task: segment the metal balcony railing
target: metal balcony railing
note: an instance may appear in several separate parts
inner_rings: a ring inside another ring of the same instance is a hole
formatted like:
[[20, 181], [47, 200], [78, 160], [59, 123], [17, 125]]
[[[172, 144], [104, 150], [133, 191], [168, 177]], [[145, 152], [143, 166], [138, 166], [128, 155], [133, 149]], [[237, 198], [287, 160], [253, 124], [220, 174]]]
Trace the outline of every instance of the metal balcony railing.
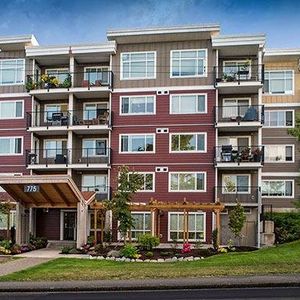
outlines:
[[49, 90], [52, 89], [61, 88], [68, 89], [74, 87], [80, 87], [89, 89], [92, 87], [107, 87], [112, 90], [113, 86], [113, 71], [100, 71], [98, 72], [72, 72], [60, 73], [56, 75], [49, 74], [33, 75], [27, 75], [26, 83], [26, 87], [27, 91], [39, 89], [45, 89]]
[[89, 127], [91, 125], [105, 125], [110, 126], [111, 120], [110, 114], [108, 109], [98, 109], [90, 110], [92, 109], [85, 110], [84, 108], [80, 110], [70, 110], [63, 112], [51, 112], [47, 111], [33, 112], [27, 112], [27, 128], [32, 127], [47, 127], [47, 128], [55, 126], [67, 126], [67, 127], [72, 125], [77, 126], [85, 126]]
[[224, 186], [216, 186], [215, 189], [216, 196], [219, 201], [223, 203], [234, 203], [238, 202], [243, 203], [258, 203], [258, 200], [260, 196], [260, 188], [257, 186], [237, 186], [234, 184], [228, 184]]
[[89, 186], [86, 185], [79, 187], [81, 191], [97, 192], [96, 193], [96, 200], [99, 201], [107, 199], [109, 199], [111, 194], [111, 187], [106, 185], [99, 185]]
[[215, 147], [215, 162], [218, 163], [252, 163], [254, 162], [262, 164], [264, 163], [264, 146], [242, 146], [222, 145], [224, 146], [219, 146]]
[[259, 82], [263, 83], [264, 81], [264, 65], [262, 64], [246, 65], [248, 64], [242, 65], [236, 65], [232, 64], [234, 65], [230, 65], [222, 66], [224, 65], [216, 66], [214, 68], [214, 72], [215, 84], [219, 83], [220, 82], [224, 83], [237, 82], [239, 83], [248, 81], [249, 82]]
[[91, 164], [110, 164], [111, 152], [111, 148], [103, 148], [84, 148], [78, 149], [74, 148], [70, 149], [61, 149], [57, 148], [49, 149], [40, 149], [26, 150], [26, 166], [33, 165], [46, 165], [47, 168], [50, 165], [62, 165], [77, 164], [89, 166]]
[[224, 105], [226, 106], [216, 106], [215, 109], [215, 121], [217, 125], [220, 122], [235, 122], [239, 124], [245, 122], [259, 122], [264, 125], [264, 106], [262, 105], [232, 105], [234, 106], [228, 105]]

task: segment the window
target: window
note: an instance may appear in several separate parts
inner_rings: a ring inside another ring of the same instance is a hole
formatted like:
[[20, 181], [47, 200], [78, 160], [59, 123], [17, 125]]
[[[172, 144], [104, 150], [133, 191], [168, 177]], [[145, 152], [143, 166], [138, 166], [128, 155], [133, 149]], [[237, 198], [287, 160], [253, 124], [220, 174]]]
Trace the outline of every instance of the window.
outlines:
[[67, 140], [45, 140], [44, 143], [44, 158], [54, 158], [58, 155], [66, 155], [67, 149]]
[[120, 110], [122, 115], [131, 115], [129, 114], [136, 115], [155, 114], [155, 97], [153, 96], [126, 96], [122, 97], [121, 98], [121, 106]]
[[172, 192], [184, 192], [188, 191], [193, 192], [204, 192], [206, 189], [206, 174], [203, 172], [196, 173], [192, 172], [172, 172], [170, 173], [169, 174], [169, 190]]
[[[236, 98], [234, 99], [223, 99], [223, 110], [222, 117], [225, 118], [236, 118], [237, 116], [244, 117], [250, 105], [251, 101], [249, 98], [239, 98], [241, 99]], [[257, 119], [257, 116], [254, 117]]]
[[14, 211], [10, 211], [9, 220], [9, 228], [7, 228], [8, 226], [8, 215], [6, 214], [0, 213], [0, 230], [5, 230], [9, 229], [13, 226], [16, 226], [16, 212]]
[[175, 134], [170, 134], [170, 139], [171, 143], [170, 152], [206, 152], [206, 133], [183, 133], [177, 134], [173, 133]]
[[107, 154], [107, 140], [105, 139], [83, 139], [82, 144], [82, 153], [83, 157], [106, 156]]
[[68, 104], [47, 104], [46, 106], [45, 104], [44, 120], [45, 122], [50, 121], [50, 123], [53, 119], [53, 112], [54, 114], [57, 113], [62, 112], [64, 116], [67, 116], [68, 112]]
[[[198, 213], [188, 212], [188, 239], [192, 241], [200, 241], [198, 240], [204, 241], [205, 239], [205, 213]], [[168, 217], [169, 221], [169, 227], [168, 237], [169, 241], [174, 240], [182, 241], [184, 237], [184, 216], [182, 212], [170, 212]]]
[[11, 155], [18, 155], [22, 154], [23, 148], [22, 150], [23, 138], [21, 137], [0, 137], [0, 156]]
[[133, 228], [131, 228], [131, 236], [133, 240], [137, 240], [139, 236], [144, 234], [146, 233], [150, 233], [151, 231], [151, 216], [150, 212], [132, 212], [133, 222]]
[[235, 79], [246, 80], [251, 78], [251, 73], [250, 75], [251, 70], [250, 61], [245, 60], [241, 60], [239, 61], [224, 61], [223, 64], [223, 75], [234, 77]]
[[23, 111], [24, 101], [22, 100], [18, 100], [16, 101], [1, 101], [0, 104], [0, 119], [15, 119], [24, 118]]
[[69, 70], [66, 68], [62, 68], [58, 69], [46, 69], [46, 73], [47, 75], [56, 77], [58, 79], [59, 83], [62, 83], [68, 78], [69, 74]]
[[154, 147], [155, 149], [154, 143], [155, 135], [153, 134], [133, 134], [129, 135], [120, 135], [120, 152], [123, 153], [135, 153], [150, 152], [154, 152]]
[[195, 50], [171, 50], [171, 77], [203, 77], [207, 76], [206, 68], [207, 64], [207, 49], [199, 49]]
[[270, 94], [293, 94], [294, 76], [294, 72], [291, 70], [284, 70], [280, 71], [265, 71], [264, 92]]
[[101, 117], [105, 116], [106, 113], [108, 116], [107, 103], [84, 103], [83, 118], [85, 120], [92, 120]]
[[294, 160], [294, 146], [292, 145], [265, 145], [265, 162], [270, 162], [274, 163], [275, 162], [293, 162]]
[[294, 125], [294, 112], [292, 111], [265, 111], [265, 119], [264, 126], [269, 127], [293, 127]]
[[[143, 177], [143, 185], [139, 191], [140, 192], [154, 192], [154, 173], [146, 173], [138, 172], [138, 176], [139, 175]], [[129, 181], [130, 179], [131, 173], [130, 175], [129, 173]]]
[[24, 83], [25, 71], [25, 60], [23, 59], [6, 59], [4, 60], [0, 60], [0, 85], [13, 85], [22, 84]]
[[292, 180], [262, 180], [262, 196], [265, 197], [273, 197], [271, 198], [278, 197], [282, 197], [280, 198], [289, 197], [293, 197], [293, 191], [294, 181]]
[[128, 79], [154, 79], [156, 76], [156, 54], [155, 50], [150, 52], [141, 52], [121, 53], [121, 80]]
[[201, 94], [203, 95], [187, 94], [181, 95], [173, 94], [175, 95], [171, 95], [170, 100], [171, 100], [170, 107], [170, 113], [173, 114], [190, 114], [201, 113], [205, 113], [207, 112], [206, 95]]
[[250, 175], [223, 175], [222, 180], [222, 187], [223, 185], [222, 192], [223, 194], [240, 193], [250, 193]]
[[89, 81], [89, 83], [93, 85], [97, 85], [97, 82], [100, 82], [100, 86], [102, 84], [108, 83], [109, 81], [109, 75], [108, 77], [109, 72], [109, 68], [107, 67], [86, 67], [84, 73], [84, 79]]
[[107, 193], [107, 177], [106, 175], [102, 175], [99, 174], [95, 175], [83, 175], [82, 178], [82, 191], [93, 191], [103, 193]]

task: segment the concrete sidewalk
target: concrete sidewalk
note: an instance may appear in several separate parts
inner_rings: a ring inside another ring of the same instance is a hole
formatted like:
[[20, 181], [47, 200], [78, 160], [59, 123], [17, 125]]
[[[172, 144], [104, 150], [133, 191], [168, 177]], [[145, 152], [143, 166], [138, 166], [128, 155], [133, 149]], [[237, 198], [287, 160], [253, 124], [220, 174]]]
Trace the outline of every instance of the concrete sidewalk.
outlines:
[[98, 291], [135, 290], [180, 289], [218, 288], [254, 287], [280, 287], [295, 286], [300, 287], [300, 274], [293, 275], [284, 275], [248, 276], [215, 277], [195, 278], [160, 279], [142, 280], [111, 280], [89, 281], [70, 281], [48, 282], [0, 282], [0, 292], [38, 292], [42, 291], [46, 292], [61, 291]]

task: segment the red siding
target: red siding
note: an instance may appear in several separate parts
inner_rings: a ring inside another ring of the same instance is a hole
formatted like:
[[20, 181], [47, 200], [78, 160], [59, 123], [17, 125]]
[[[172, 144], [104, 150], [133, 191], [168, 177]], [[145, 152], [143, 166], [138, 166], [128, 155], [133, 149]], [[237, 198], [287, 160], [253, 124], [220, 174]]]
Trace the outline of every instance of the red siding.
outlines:
[[36, 236], [43, 237], [47, 237], [48, 240], [60, 240], [60, 209], [49, 209], [48, 212], [47, 212], [42, 209], [37, 209], [36, 214]]

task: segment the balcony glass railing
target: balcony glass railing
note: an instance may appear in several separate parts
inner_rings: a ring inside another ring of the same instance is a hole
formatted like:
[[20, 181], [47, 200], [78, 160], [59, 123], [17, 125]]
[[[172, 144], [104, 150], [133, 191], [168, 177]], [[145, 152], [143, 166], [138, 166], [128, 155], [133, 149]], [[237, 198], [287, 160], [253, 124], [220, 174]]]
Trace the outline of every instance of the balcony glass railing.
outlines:
[[215, 107], [215, 121], [216, 123], [223, 122], [235, 122], [239, 124], [245, 122], [260, 122], [262, 125], [264, 122], [264, 106], [262, 105], [227, 105], [223, 106], [219, 106]]
[[46, 167], [49, 165], [62, 165], [77, 164], [89, 166], [91, 164], [110, 164], [111, 150], [110, 148], [84, 148], [78, 149], [74, 148], [70, 149], [61, 149], [57, 148], [49, 149], [40, 149], [26, 150], [26, 165], [46, 165]]
[[42, 127], [65, 126], [85, 126], [89, 127], [91, 125], [105, 125], [110, 126], [111, 117], [110, 119], [109, 109], [92, 109], [86, 110], [69, 110], [65, 112], [51, 112], [47, 111], [33, 112], [27, 112], [27, 128], [32, 127]]
[[216, 147], [215, 154], [215, 162], [218, 163], [254, 163], [252, 162], [263, 164], [264, 162], [264, 146], [242, 146], [222, 145], [224, 146], [220, 146]]
[[41, 89], [47, 89], [47, 90], [59, 88], [68, 89], [74, 87], [80, 87], [88, 89], [92, 87], [107, 87], [111, 89], [113, 86], [113, 71], [102, 71], [97, 73], [89, 72], [77, 72], [69, 73], [71, 72], [61, 73], [57, 76], [49, 74], [44, 74], [36, 76], [34, 75], [27, 75], [26, 86], [27, 91]]
[[111, 190], [110, 186], [104, 185], [98, 185], [90, 186], [84, 185], [86, 186], [81, 186], [80, 189], [82, 191], [96, 192], [96, 200], [100, 201], [102, 200], [109, 199], [110, 197]]
[[216, 186], [215, 189], [216, 196], [218, 200], [219, 201], [223, 203], [234, 203], [238, 202], [243, 203], [258, 203], [258, 199], [260, 195], [260, 188], [256, 186], [237, 186], [234, 184], [227, 184], [229, 185], [221, 186]]

